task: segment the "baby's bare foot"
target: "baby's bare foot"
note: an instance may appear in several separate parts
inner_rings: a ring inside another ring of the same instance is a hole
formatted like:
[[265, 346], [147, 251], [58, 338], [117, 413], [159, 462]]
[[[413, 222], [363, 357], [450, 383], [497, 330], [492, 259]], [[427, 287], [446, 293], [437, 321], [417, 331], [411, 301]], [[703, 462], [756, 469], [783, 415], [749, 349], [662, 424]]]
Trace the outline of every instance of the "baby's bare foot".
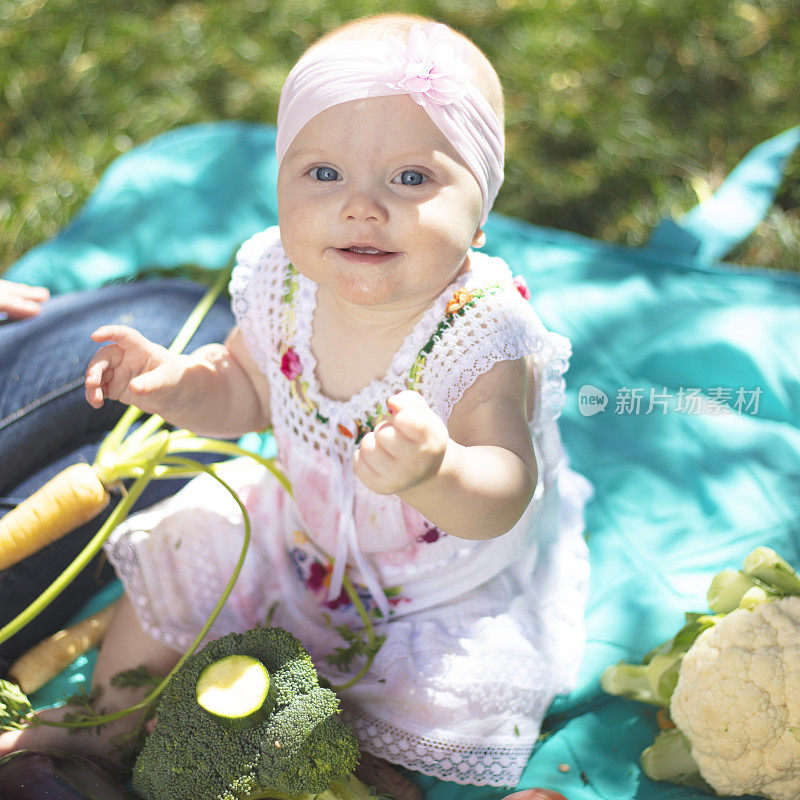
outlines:
[[37, 718], [41, 723], [31, 725], [21, 730], [3, 732], [0, 736], [0, 757], [14, 751], [25, 749], [44, 748], [58, 749], [87, 756], [108, 768], [118, 770], [122, 767], [118, 751], [113, 748], [112, 739], [121, 734], [132, 732], [135, 727], [138, 715], [131, 715], [98, 729], [94, 728], [84, 730], [68, 729], [42, 723], [61, 721], [65, 712], [64, 708], [46, 710], [38, 713]]

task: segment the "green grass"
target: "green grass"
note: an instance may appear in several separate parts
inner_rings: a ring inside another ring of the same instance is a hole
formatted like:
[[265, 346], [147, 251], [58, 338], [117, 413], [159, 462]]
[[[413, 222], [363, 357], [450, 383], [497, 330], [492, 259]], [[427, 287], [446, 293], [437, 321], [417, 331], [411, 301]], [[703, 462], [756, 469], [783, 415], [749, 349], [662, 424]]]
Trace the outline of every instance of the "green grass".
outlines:
[[[55, 234], [76, 213], [110, 162], [119, 154], [177, 125], [223, 119], [274, 122], [282, 81], [294, 61], [317, 36], [349, 18], [390, 9], [437, 17], [468, 35], [488, 54], [504, 83], [507, 107], [507, 177], [496, 206], [498, 212], [632, 246], [645, 241], [652, 226], [664, 215], [679, 215], [711, 192], [751, 146], [799, 122], [797, 56], [800, 51], [800, 21], [795, 0], [443, 0], [398, 0], [390, 5], [374, 0], [228, 0], [224, 2], [170, 2], [166, 0], [0, 0], [0, 272], [33, 245]], [[731, 256], [737, 262], [797, 271], [800, 234], [800, 164], [796, 157], [775, 205], [752, 239]]]

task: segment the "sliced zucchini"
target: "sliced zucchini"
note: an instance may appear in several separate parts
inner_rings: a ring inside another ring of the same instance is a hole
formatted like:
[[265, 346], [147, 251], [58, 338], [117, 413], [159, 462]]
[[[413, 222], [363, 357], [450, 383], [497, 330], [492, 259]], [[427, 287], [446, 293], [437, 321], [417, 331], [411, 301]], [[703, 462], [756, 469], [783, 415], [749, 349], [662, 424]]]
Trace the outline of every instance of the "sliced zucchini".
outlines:
[[196, 687], [196, 698], [199, 705], [216, 719], [233, 729], [240, 730], [254, 726], [263, 720], [272, 710], [275, 700], [275, 691], [267, 668], [255, 658], [244, 655], [231, 655], [209, 665], [201, 672]]

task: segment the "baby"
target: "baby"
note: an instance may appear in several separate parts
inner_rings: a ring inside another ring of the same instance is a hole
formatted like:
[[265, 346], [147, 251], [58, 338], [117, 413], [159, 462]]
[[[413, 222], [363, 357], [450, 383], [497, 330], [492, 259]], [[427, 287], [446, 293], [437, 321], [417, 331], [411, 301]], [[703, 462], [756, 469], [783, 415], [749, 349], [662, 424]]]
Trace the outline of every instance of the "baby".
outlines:
[[[481, 254], [483, 227], [503, 177], [503, 103], [500, 83], [488, 60], [470, 41], [446, 27], [418, 17], [385, 15], [349, 23], [316, 43], [292, 69], [281, 95], [277, 134], [279, 226], [255, 235], [240, 250], [230, 286], [237, 323], [225, 342], [185, 355], [172, 355], [130, 328], [108, 325], [92, 336], [105, 345], [87, 366], [86, 397], [98, 409], [106, 398], [118, 399], [200, 434], [230, 437], [271, 427], [291, 494], [265, 469], [248, 459], [229, 462], [221, 474], [245, 503], [254, 529], [243, 571], [210, 636], [270, 622], [291, 630], [309, 650], [323, 675], [340, 685], [360, 664], [332, 666], [325, 657], [343, 644], [335, 628], [363, 624], [344, 584], [347, 577], [386, 639], [365, 677], [341, 693], [346, 716], [366, 751], [443, 780], [494, 786], [517, 784], [552, 698], [573, 686], [582, 651], [582, 619], [587, 567], [581, 528], [588, 484], [567, 467], [557, 428], [570, 343], [545, 329], [526, 300], [527, 289], [502, 260]], [[159, 506], [129, 519], [111, 538], [107, 552], [126, 588], [126, 598], [99, 655], [95, 683], [140, 662], [166, 672], [199, 630], [227, 581], [241, 548], [242, 515], [225, 490], [205, 475]], [[37, 727], [16, 743], [53, 742], [54, 730]], [[106, 708], [130, 706], [131, 694], [108, 690]], [[104, 740], [94, 737], [82, 749], [102, 751]], [[114, 736], [130, 719], [104, 732]]]

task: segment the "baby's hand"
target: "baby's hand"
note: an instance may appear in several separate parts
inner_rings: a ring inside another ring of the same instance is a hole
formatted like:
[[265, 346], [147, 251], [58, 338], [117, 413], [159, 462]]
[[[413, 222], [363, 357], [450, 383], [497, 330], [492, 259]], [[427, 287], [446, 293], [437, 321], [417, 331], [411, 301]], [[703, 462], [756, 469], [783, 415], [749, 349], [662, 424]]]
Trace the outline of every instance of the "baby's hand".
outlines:
[[392, 396], [387, 402], [391, 416], [378, 424], [375, 429], [364, 437], [354, 457], [354, 472], [368, 488], [380, 494], [400, 493], [419, 484], [436, 473], [441, 465], [449, 439], [447, 428], [440, 418], [436, 415], [419, 393], [408, 390]]
[[110, 325], [99, 328], [90, 336], [94, 342], [114, 342], [99, 350], [90, 361], [86, 371], [85, 384], [86, 400], [93, 408], [100, 408], [106, 398], [136, 406], [147, 413], [163, 414], [174, 401], [177, 394], [177, 384], [182, 372], [181, 360], [179, 356], [150, 341], [137, 331], [129, 327], [120, 325]]

